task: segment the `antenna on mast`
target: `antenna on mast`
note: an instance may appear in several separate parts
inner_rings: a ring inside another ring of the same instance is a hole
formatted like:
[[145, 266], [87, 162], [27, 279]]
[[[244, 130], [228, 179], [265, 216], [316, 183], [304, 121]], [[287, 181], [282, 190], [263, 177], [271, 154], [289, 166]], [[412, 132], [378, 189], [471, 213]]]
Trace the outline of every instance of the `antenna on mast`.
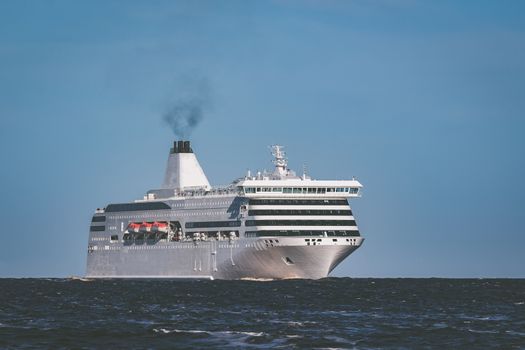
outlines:
[[272, 155], [273, 155], [275, 159], [274, 158], [273, 162], [275, 166], [275, 173], [281, 175], [285, 175], [287, 170], [287, 159], [285, 153], [283, 149], [284, 147], [280, 145], [272, 145], [270, 147], [272, 151]]

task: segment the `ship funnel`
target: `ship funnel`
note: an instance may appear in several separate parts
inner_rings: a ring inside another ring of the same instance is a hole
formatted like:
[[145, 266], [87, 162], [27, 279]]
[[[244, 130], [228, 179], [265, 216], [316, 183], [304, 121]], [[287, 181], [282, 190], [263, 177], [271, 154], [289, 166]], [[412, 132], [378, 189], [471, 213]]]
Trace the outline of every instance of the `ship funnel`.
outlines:
[[163, 184], [161, 188], [168, 189], [175, 189], [179, 190], [203, 188], [207, 190], [212, 189], [192, 149], [189, 141], [184, 141], [180, 140], [174, 142], [173, 146], [170, 150]]
[[173, 148], [170, 149], [170, 154], [179, 153], [193, 153], [193, 149], [192, 151], [190, 144], [190, 141], [174, 141]]

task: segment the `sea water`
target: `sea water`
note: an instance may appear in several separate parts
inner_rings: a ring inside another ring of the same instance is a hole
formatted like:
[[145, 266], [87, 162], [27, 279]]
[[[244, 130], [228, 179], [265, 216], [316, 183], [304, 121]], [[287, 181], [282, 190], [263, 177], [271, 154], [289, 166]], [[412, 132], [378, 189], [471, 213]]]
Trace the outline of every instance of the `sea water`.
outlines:
[[368, 279], [328, 278], [320, 280], [252, 281], [105, 280], [86, 281], [65, 279], [0, 279], [0, 348], [167, 348], [217, 348], [221, 349], [240, 348], [330, 349], [343, 348], [370, 349], [470, 348], [475, 349], [498, 348], [525, 348], [525, 280], [499, 279]]

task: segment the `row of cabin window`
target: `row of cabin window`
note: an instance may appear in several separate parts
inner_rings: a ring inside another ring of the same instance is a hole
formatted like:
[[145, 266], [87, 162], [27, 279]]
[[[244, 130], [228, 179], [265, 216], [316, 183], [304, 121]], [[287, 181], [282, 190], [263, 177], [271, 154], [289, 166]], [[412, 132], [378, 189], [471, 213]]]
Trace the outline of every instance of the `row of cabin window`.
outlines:
[[172, 209], [169, 205], [163, 202], [146, 202], [142, 203], [130, 203], [110, 204], [105, 208], [105, 212], [121, 212], [136, 211], [153, 210], [157, 210]]
[[245, 187], [245, 193], [266, 193], [270, 192], [285, 193], [293, 193], [312, 194], [339, 193], [346, 193], [357, 194], [359, 189], [358, 188], [338, 187], [334, 188], [330, 187], [326, 188], [314, 188], [278, 187]]
[[352, 216], [352, 210], [325, 210], [309, 209], [305, 210], [293, 209], [283, 210], [265, 209], [263, 210], [249, 210], [248, 213], [249, 216], [266, 215], [276, 215], [274, 216], [283, 215], [298, 215], [296, 216], [302, 215], [306, 216], [311, 215], [325, 215], [336, 216], [345, 215]]
[[250, 199], [249, 204], [252, 205], [348, 205], [348, 201], [345, 199]]
[[360, 235], [358, 230], [329, 231], [313, 230], [281, 230], [277, 231], [271, 230], [262, 230], [258, 231], [245, 231], [245, 237], [264, 237], [287, 236], [306, 236], [329, 237], [347, 236], [354, 237], [359, 237]]
[[240, 227], [242, 222], [238, 221], [207, 221], [205, 222], [187, 222], [185, 225], [186, 228], [196, 228], [215, 227]]
[[245, 226], [356, 226], [355, 220], [246, 220]]
[[248, 216], [265, 215], [352, 215], [352, 210], [330, 210], [308, 209], [305, 210], [295, 209], [280, 210], [276, 209], [258, 209], [254, 210], [248, 210]]

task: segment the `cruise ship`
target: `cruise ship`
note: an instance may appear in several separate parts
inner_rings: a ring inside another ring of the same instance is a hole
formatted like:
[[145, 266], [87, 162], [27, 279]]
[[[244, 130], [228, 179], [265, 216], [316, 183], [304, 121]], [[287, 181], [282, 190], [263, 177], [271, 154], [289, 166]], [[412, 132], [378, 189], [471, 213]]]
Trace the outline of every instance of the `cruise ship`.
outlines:
[[283, 147], [278, 145], [271, 146], [275, 168], [273, 172], [248, 173], [227, 186], [212, 188], [198, 161], [189, 141], [175, 141], [169, 154], [162, 188], [148, 191], [143, 198], [129, 203], [113, 203], [96, 210], [91, 220], [87, 253], [86, 278], [155, 278], [178, 279], [317, 279], [325, 277], [364, 242], [348, 201], [361, 196], [362, 186], [355, 178], [348, 180], [315, 180], [303, 173], [300, 177], [289, 169]]

